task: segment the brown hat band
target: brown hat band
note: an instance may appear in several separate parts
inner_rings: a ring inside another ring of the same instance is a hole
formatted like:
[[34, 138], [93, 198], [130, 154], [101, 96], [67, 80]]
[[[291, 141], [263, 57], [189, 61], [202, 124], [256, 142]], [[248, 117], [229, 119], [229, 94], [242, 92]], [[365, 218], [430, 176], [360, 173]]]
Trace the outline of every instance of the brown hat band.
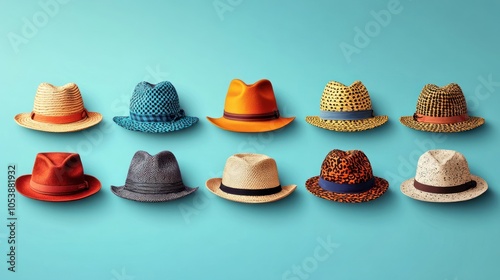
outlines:
[[468, 120], [469, 117], [468, 114], [458, 115], [460, 116], [442, 117], [437, 117], [427, 116], [420, 114], [416, 113], [413, 115], [413, 119], [418, 122], [428, 123], [439, 124], [449, 124], [461, 122]]
[[226, 119], [240, 121], [265, 121], [277, 119], [280, 117], [279, 110], [275, 110], [275, 111], [267, 113], [257, 114], [241, 114], [229, 113], [225, 111], [224, 111], [223, 115]]
[[33, 111], [30, 116], [32, 120], [45, 123], [58, 124], [64, 124], [76, 122], [84, 119], [87, 118], [88, 114], [87, 110], [83, 109], [82, 111], [68, 115], [60, 116], [49, 116], [37, 114]]
[[41, 184], [37, 183], [32, 180], [30, 182], [30, 188], [34, 191], [41, 194], [50, 195], [67, 195], [75, 193], [82, 192], [81, 191], [89, 188], [87, 180], [82, 183], [73, 185], [66, 185], [54, 186]]
[[426, 192], [432, 193], [445, 194], [462, 192], [470, 189], [476, 187], [477, 184], [476, 181], [472, 180], [463, 184], [454, 186], [444, 187], [438, 187], [424, 184], [417, 182], [419, 181], [414, 180], [414, 187], [419, 190]]

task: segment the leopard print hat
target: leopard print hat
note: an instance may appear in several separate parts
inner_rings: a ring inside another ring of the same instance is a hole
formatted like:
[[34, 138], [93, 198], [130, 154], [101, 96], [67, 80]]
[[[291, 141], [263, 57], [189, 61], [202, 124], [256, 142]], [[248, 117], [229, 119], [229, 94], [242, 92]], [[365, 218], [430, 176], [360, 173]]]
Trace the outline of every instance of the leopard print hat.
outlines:
[[320, 175], [311, 178], [306, 181], [306, 187], [309, 192], [321, 198], [337, 202], [352, 203], [366, 202], [378, 198], [387, 191], [389, 184], [387, 180], [374, 176], [370, 162], [367, 157], [363, 152], [358, 150], [344, 151], [335, 149], [329, 152], [322, 163]]

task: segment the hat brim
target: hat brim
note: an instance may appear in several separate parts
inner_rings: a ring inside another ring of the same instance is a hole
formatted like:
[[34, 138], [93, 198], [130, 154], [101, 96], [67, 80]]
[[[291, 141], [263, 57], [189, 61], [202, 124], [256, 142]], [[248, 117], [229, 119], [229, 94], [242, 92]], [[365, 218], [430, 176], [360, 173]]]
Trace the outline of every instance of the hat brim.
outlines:
[[487, 182], [483, 179], [475, 175], [471, 175], [472, 179], [477, 183], [476, 187], [469, 189], [469, 190], [457, 193], [443, 194], [439, 194], [426, 192], [418, 190], [414, 186], [414, 178], [405, 181], [401, 184], [400, 188], [401, 192], [407, 196], [417, 200], [429, 202], [445, 203], [450, 202], [457, 202], [469, 200], [477, 197], [484, 193], [488, 188]]
[[404, 116], [400, 118], [400, 122], [404, 125], [410, 128], [417, 130], [429, 132], [460, 132], [474, 129], [484, 124], [484, 119], [480, 117], [476, 117], [470, 116], [466, 121], [450, 124], [439, 124], [419, 122], [414, 120], [413, 116]]
[[133, 120], [127, 116], [117, 116], [113, 118], [114, 122], [120, 126], [128, 130], [141, 132], [152, 133], [163, 133], [176, 131], [184, 129], [190, 127], [198, 122], [198, 118], [196, 117], [186, 116], [178, 120], [171, 122], [140, 122]]
[[378, 127], [382, 125], [388, 121], [388, 116], [377, 116], [370, 118], [358, 120], [327, 120], [323, 119], [318, 116], [306, 116], [306, 122], [317, 127], [329, 130], [337, 131], [342, 132], [350, 132], [363, 131], [371, 129]]
[[22, 113], [15, 116], [14, 119], [19, 125], [30, 129], [47, 132], [56, 132], [54, 133], [71, 132], [80, 131], [91, 127], [99, 123], [102, 119], [102, 114], [95, 112], [87, 112], [87, 118], [79, 121], [65, 124], [56, 124], [46, 123], [35, 121], [31, 119], [31, 113]]
[[210, 122], [216, 126], [222, 129], [235, 132], [263, 132], [276, 130], [281, 128], [287, 125], [293, 121], [296, 117], [292, 117], [284, 118], [286, 117], [281, 117], [277, 119], [265, 121], [237, 121], [224, 118], [225, 117], [218, 118], [206, 117]]
[[92, 176], [88, 175], [84, 175], [85, 180], [88, 184], [89, 188], [77, 193], [66, 195], [52, 195], [42, 194], [35, 191], [30, 187], [30, 183], [32, 175], [24, 175], [17, 178], [16, 183], [16, 190], [24, 196], [32, 199], [51, 202], [62, 202], [78, 200], [88, 197], [96, 193], [101, 189], [101, 185], [100, 181], [96, 178]]
[[186, 196], [196, 191], [198, 187], [193, 188], [185, 186], [184, 190], [179, 192], [162, 194], [147, 194], [135, 192], [129, 190], [124, 186], [111, 186], [111, 191], [116, 195], [122, 198], [135, 201], [142, 202], [163, 202], [175, 200]]
[[220, 189], [221, 181], [222, 183], [222, 178], [213, 178], [206, 181], [206, 186], [209, 190], [216, 195], [225, 199], [237, 202], [246, 203], [266, 203], [276, 201], [284, 198], [291, 194], [296, 188], [296, 185], [292, 185], [282, 186], [282, 190], [278, 193], [270, 195], [258, 196], [235, 195], [224, 192]]
[[375, 177], [375, 182], [373, 187], [367, 191], [359, 193], [339, 193], [328, 191], [324, 189], [319, 186], [319, 176], [315, 176], [306, 180], [306, 186], [307, 190], [316, 196], [328, 200], [345, 203], [358, 203], [370, 201], [378, 198], [386, 192], [389, 186], [388, 181], [382, 178]]

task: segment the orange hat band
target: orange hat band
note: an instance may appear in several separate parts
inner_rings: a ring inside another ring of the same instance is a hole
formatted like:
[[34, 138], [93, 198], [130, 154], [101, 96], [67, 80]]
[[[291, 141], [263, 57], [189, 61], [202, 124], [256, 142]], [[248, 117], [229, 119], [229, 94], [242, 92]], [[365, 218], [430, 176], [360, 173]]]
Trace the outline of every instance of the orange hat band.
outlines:
[[70, 123], [77, 122], [86, 118], [87, 118], [88, 114], [87, 110], [83, 108], [83, 111], [82, 111], [68, 115], [60, 116], [49, 116], [37, 114], [33, 112], [32, 111], [31, 116], [30, 116], [32, 120], [45, 123], [58, 124], [65, 124]]
[[223, 117], [230, 120], [241, 121], [265, 121], [277, 119], [280, 117], [279, 110], [275, 110], [275, 111], [267, 113], [257, 114], [241, 114], [229, 113], [225, 111], [224, 110]]
[[444, 117], [435, 117], [422, 115], [420, 114], [416, 113], [413, 115], [413, 119], [418, 122], [428, 123], [439, 124], [451, 124], [461, 122], [468, 120], [468, 114], [458, 115], [460, 116]]
[[51, 186], [37, 183], [32, 180], [30, 182], [30, 186], [32, 190], [38, 193], [49, 195], [67, 195], [77, 193], [89, 188], [87, 181], [85, 181], [79, 184], [71, 185]]

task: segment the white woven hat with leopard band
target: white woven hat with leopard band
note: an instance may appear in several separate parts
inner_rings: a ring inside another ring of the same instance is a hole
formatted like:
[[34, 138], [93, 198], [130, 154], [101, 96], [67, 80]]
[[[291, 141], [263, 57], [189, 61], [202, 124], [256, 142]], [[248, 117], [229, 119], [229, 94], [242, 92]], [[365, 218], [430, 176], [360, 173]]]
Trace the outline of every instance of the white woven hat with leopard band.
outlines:
[[485, 180], [478, 176], [471, 174], [469, 169], [468, 162], [462, 154], [456, 151], [450, 150], [431, 150], [424, 153], [418, 160], [416, 175], [414, 178], [404, 181], [401, 185], [401, 189], [402, 193], [417, 200], [432, 202], [456, 202], [468, 200], [478, 197], [488, 189], [488, 185]]
[[296, 189], [296, 185], [292, 185], [282, 186], [279, 181], [277, 166], [275, 160], [265, 155], [247, 153], [249, 154], [236, 154], [229, 157], [224, 168], [222, 178], [215, 178], [209, 179], [206, 183], [207, 188], [213, 193], [223, 198], [237, 202], [250, 203], [261, 203], [272, 202], [284, 198], [290, 194]]
[[349, 86], [343, 84], [335, 81], [329, 81], [325, 87], [320, 102], [320, 112], [319, 116], [307, 116], [306, 121], [310, 124], [325, 129], [344, 132], [362, 131], [375, 128], [382, 125], [388, 121], [388, 116], [375, 116], [372, 107], [372, 103], [367, 89], [361, 81], [356, 81]]
[[15, 121], [21, 126], [31, 129], [49, 132], [72, 132], [86, 129], [99, 123], [102, 119], [102, 114], [95, 112], [88, 112], [84, 106], [83, 100], [79, 89], [77, 85], [72, 82], [62, 86], [57, 86], [47, 83], [41, 83], [38, 87], [35, 97], [34, 104], [32, 112], [19, 114], [14, 117]]

